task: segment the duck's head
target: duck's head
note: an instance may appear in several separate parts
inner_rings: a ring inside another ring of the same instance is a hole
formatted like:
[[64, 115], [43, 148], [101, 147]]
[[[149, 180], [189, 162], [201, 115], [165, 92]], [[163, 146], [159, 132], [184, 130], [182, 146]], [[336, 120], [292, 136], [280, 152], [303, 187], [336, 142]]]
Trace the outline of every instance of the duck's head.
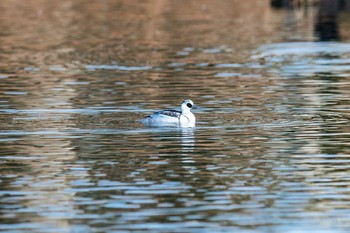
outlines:
[[197, 108], [195, 104], [194, 104], [192, 100], [186, 99], [188, 100], [184, 100], [181, 106], [181, 109], [183, 113], [189, 112], [192, 110], [190, 109], [194, 109]]

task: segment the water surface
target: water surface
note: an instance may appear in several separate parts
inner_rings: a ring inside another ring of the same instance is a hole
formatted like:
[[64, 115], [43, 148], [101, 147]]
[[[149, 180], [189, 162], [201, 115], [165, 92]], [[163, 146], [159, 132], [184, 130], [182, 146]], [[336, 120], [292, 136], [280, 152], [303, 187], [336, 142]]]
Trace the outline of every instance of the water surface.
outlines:
[[[295, 9], [276, 9], [271, 7], [268, 1], [192, 1], [73, 1], [67, 0], [58, 2], [29, 0], [25, 4], [5, 0], [0, 5], [2, 12], [0, 23], [4, 29], [0, 36], [0, 146], [0, 229], [5, 232], [283, 232], [346, 232], [350, 229], [349, 121], [350, 47], [346, 12], [339, 12], [340, 40], [319, 42], [311, 24], [318, 7]], [[137, 120], [158, 109], [178, 108], [183, 99], [191, 99], [200, 107], [194, 111], [198, 122], [196, 128], [153, 128], [144, 126]]]

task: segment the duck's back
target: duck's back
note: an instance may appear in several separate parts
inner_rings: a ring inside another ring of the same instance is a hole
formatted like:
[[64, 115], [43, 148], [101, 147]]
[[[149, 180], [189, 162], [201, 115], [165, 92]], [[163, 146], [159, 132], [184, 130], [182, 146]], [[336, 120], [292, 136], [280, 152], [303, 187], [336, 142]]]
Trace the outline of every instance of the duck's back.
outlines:
[[172, 119], [173, 120], [179, 120], [179, 119], [181, 115], [181, 111], [175, 110], [164, 110], [156, 112], [149, 116], [148, 117], [155, 119], [155, 118], [159, 118], [159, 119], [163, 118], [168, 120]]
[[143, 122], [148, 124], [155, 125], [159, 124], [160, 125], [166, 123], [175, 124], [179, 124], [180, 119], [181, 115], [181, 111], [173, 110], [163, 110], [154, 113], [143, 119]]

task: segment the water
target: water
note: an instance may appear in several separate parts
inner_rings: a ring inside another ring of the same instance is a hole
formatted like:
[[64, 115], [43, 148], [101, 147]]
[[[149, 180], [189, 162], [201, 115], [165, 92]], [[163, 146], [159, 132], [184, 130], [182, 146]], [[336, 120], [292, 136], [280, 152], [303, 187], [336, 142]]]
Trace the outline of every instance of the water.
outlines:
[[[2, 12], [0, 23], [4, 29], [0, 36], [0, 145], [0, 228], [2, 232], [311, 232], [346, 232], [350, 229], [349, 114], [350, 55], [348, 13], [338, 11], [339, 39], [319, 43], [312, 24], [318, 8], [282, 9], [272, 8], [268, 1], [204, 1], [200, 4], [196, 1], [80, 1], [27, 1], [23, 3], [5, 0], [0, 5]], [[154, 128], [142, 126], [138, 120], [156, 110], [178, 107], [188, 97], [200, 107], [194, 111], [198, 125], [194, 128]]]

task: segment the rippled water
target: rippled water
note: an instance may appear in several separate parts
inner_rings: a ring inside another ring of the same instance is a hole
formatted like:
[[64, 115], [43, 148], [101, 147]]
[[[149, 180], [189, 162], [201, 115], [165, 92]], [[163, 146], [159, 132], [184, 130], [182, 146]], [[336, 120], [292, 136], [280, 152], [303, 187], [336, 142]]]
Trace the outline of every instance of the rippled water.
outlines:
[[[30, 0], [25, 3], [6, 0], [0, 4], [2, 11], [0, 23], [5, 30], [0, 35], [0, 175], [0, 229], [4, 232], [311, 232], [347, 232], [350, 228], [350, 174], [349, 133], [350, 61], [349, 26], [346, 22], [349, 13], [342, 12], [340, 16], [341, 41], [315, 42], [309, 22], [318, 8], [286, 9], [273, 9], [267, 1], [193, 1], [82, 1], [42, 1]], [[183, 99], [191, 98], [200, 107], [194, 111], [198, 125], [194, 128], [155, 128], [142, 126], [138, 120], [156, 110], [179, 107]]]

